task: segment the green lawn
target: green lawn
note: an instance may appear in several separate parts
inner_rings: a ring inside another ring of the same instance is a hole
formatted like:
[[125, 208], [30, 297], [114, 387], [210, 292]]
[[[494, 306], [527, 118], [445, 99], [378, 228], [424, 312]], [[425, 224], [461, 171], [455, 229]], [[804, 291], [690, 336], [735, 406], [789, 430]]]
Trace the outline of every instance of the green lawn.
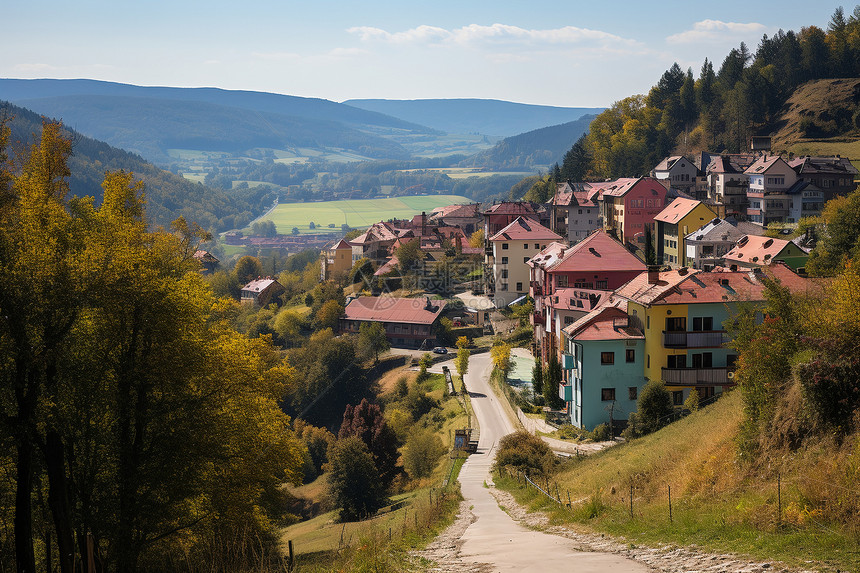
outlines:
[[[341, 225], [345, 223], [356, 228], [365, 228], [377, 222], [394, 218], [409, 218], [424, 211], [428, 213], [437, 207], [460, 203], [471, 202], [468, 198], [455, 195], [433, 195], [431, 196], [409, 196], [393, 198], [360, 200], [350, 200], [303, 203], [284, 203], [277, 206], [265, 219], [271, 219], [275, 224], [279, 233], [289, 234], [294, 226], [303, 234], [340, 232]], [[310, 222], [315, 222], [316, 229], [312, 230], [308, 227]], [[334, 228], [327, 227], [334, 223]]]

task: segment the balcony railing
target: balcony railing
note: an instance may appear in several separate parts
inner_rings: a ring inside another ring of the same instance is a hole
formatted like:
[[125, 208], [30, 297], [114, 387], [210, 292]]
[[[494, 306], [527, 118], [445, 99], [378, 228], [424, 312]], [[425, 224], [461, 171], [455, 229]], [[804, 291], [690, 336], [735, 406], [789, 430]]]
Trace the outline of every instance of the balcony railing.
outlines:
[[668, 385], [691, 386], [706, 386], [710, 385], [719, 386], [724, 386], [732, 384], [732, 380], [729, 377], [729, 370], [725, 367], [720, 367], [716, 368], [662, 368], [662, 379]]
[[541, 312], [534, 312], [533, 315], [533, 324], [538, 325], [538, 324], [542, 325], [546, 325], [546, 320], [543, 313]]
[[713, 348], [720, 347], [724, 344], [730, 341], [726, 332], [721, 330], [719, 331], [663, 331], [663, 346], [667, 348]]

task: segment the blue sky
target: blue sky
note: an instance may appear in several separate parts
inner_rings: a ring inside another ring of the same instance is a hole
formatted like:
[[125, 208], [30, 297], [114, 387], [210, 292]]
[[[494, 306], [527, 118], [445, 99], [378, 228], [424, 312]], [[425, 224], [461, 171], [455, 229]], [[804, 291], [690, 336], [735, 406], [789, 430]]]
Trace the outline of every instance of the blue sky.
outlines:
[[[272, 1], [173, 1], [32, 0], [4, 3], [0, 41], [0, 78], [91, 78], [143, 85], [202, 86], [265, 91], [340, 101], [352, 98], [408, 99], [474, 97], [563, 106], [606, 106], [628, 95], [645, 92], [674, 61], [697, 74], [706, 56], [718, 67], [729, 50], [744, 40], [753, 52], [763, 34], [815, 25], [825, 28], [836, 6], [804, 1], [645, 2], [518, 0], [435, 0], [431, 2], [318, 0], [314, 2]], [[847, 15], [855, 6], [844, 5]]]

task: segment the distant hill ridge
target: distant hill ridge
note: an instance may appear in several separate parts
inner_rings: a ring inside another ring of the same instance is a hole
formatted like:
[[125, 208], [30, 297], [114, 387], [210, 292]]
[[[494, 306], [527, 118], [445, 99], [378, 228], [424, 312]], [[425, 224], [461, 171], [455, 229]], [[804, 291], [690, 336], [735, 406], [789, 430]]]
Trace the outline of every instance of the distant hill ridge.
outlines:
[[558, 125], [546, 127], [506, 138], [490, 149], [472, 156], [461, 162], [461, 166], [468, 167], [480, 166], [490, 169], [512, 170], [523, 169], [546, 168], [555, 163], [561, 163], [565, 154], [583, 133], [587, 132], [594, 115], [586, 115], [574, 121]]
[[511, 136], [541, 128], [574, 121], [585, 115], [601, 113], [605, 108], [560, 107], [526, 104], [490, 99], [465, 99], [425, 99], [411, 100], [355, 99], [347, 100], [342, 103], [358, 108], [381, 113], [450, 133], [477, 133], [494, 136]]

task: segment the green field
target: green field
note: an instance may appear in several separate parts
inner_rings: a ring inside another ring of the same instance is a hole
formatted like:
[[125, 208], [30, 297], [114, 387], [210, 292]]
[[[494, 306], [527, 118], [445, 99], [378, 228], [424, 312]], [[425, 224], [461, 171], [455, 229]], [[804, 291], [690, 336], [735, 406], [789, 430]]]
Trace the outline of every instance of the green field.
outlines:
[[524, 178], [535, 174], [535, 172], [528, 172], [524, 171], [520, 172], [504, 171], [484, 171], [480, 168], [469, 168], [448, 167], [444, 168], [431, 168], [398, 170], [401, 172], [407, 173], [416, 172], [434, 172], [446, 174], [450, 179], [466, 179], [470, 177], [490, 177], [496, 175], [517, 175]]
[[[273, 221], [281, 234], [290, 234], [293, 227], [298, 227], [300, 234], [340, 233], [341, 225], [345, 223], [354, 228], [365, 228], [377, 222], [397, 218], [409, 218], [424, 211], [428, 213], [437, 207], [471, 202], [467, 197], [454, 195], [430, 195], [426, 196], [409, 196], [382, 199], [348, 200], [304, 203], [283, 203], [260, 219]], [[315, 222], [316, 229], [312, 230], [308, 227], [310, 222]], [[333, 224], [335, 228], [330, 228], [328, 224]]]

